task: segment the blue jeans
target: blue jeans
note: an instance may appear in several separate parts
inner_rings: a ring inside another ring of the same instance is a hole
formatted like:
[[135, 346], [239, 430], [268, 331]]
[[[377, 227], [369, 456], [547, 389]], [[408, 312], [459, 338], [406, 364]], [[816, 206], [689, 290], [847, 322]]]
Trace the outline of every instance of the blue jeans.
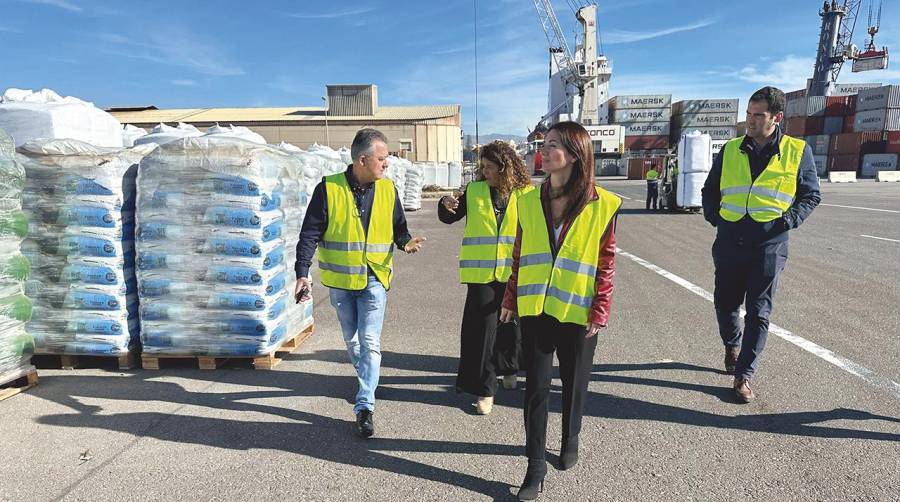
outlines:
[[380, 341], [387, 296], [385, 288], [376, 277], [369, 275], [366, 289], [353, 291], [334, 288], [329, 289], [330, 301], [336, 311], [351, 362], [356, 370], [359, 386], [354, 408], [355, 414], [364, 409], [374, 412], [375, 392], [379, 381], [381, 358]]

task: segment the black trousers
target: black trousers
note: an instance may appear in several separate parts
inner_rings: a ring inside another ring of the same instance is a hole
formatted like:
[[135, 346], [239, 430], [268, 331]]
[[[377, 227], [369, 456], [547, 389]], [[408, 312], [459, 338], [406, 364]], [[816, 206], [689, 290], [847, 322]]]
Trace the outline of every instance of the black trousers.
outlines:
[[652, 182], [648, 181], [647, 186], [647, 193], [646, 208], [647, 210], [651, 209], [651, 203], [654, 210], [658, 209], [658, 182], [654, 181]]
[[497, 376], [514, 375], [519, 371], [522, 354], [521, 334], [518, 324], [510, 323], [499, 324], [499, 313], [506, 286], [505, 283], [494, 282], [487, 284], [468, 284], [468, 289], [462, 322], [460, 356], [456, 386], [458, 392], [464, 392], [483, 397], [495, 395], [497, 388]]
[[[713, 244], [712, 253], [715, 266], [715, 280], [714, 301], [720, 335], [724, 344], [729, 347], [740, 347], [740, 353], [735, 370], [735, 376], [750, 378], [754, 375], [767, 340], [769, 320], [773, 307], [773, 300], [779, 277], [785, 266], [788, 254], [788, 242], [759, 246], [741, 246], [717, 239]], [[743, 303], [746, 311], [743, 330], [741, 326], [740, 308]]]
[[593, 357], [597, 344], [597, 336], [585, 338], [586, 328], [576, 324], [562, 323], [547, 315], [521, 318], [523, 339], [525, 344], [527, 374], [524, 413], [526, 436], [526, 455], [529, 460], [541, 460], [545, 459], [549, 396], [552, 377], [554, 351], [559, 361], [559, 371], [562, 384], [562, 442], [576, 436], [581, 432], [583, 410], [593, 363]]

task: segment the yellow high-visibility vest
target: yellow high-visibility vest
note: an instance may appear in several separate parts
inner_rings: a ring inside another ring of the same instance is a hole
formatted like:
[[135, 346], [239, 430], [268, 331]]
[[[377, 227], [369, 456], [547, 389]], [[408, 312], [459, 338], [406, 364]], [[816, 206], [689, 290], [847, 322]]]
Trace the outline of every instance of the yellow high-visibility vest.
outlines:
[[589, 312], [596, 292], [595, 287], [597, 261], [605, 232], [621, 204], [621, 199], [599, 187], [595, 187], [599, 198], [588, 203], [571, 225], [554, 261], [539, 189], [519, 198], [519, 221], [522, 232], [517, 285], [517, 308], [519, 316], [537, 316], [544, 313], [564, 322], [587, 326]]
[[792, 205], [796, 192], [798, 171], [806, 144], [803, 140], [783, 135], [779, 144], [780, 154], [772, 156], [766, 169], [753, 181], [748, 156], [739, 149], [744, 137], [735, 138], [726, 143], [723, 153], [722, 173], [720, 180], [721, 201], [719, 214], [725, 220], [731, 222], [739, 221], [747, 213], [756, 222], [767, 222], [777, 219]]
[[459, 271], [461, 283], [486, 284], [493, 281], [507, 282], [511, 274], [512, 266], [512, 254], [518, 221], [517, 199], [535, 188], [531, 185], [515, 190], [511, 193], [505, 214], [498, 229], [490, 193], [490, 186], [484, 181], [469, 183], [466, 189], [466, 227], [460, 252]]
[[364, 290], [368, 284], [367, 267], [371, 268], [381, 283], [388, 289], [393, 275], [392, 261], [393, 255], [393, 214], [396, 201], [396, 193], [393, 183], [388, 179], [380, 179], [375, 182], [375, 193], [369, 223], [368, 232], [364, 231], [361, 218], [344, 172], [325, 177], [328, 219], [327, 228], [318, 247], [319, 267], [321, 271], [321, 281], [325, 286], [348, 290]]
[[649, 181], [654, 181], [658, 180], [659, 174], [656, 170], [651, 168], [647, 173], [646, 176], [646, 180]]

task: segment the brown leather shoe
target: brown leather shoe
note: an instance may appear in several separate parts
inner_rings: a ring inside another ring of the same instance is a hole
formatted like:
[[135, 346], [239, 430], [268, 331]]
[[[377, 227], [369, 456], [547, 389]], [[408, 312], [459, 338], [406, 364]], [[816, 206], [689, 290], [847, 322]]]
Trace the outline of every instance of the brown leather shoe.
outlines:
[[741, 377], [735, 377], [733, 386], [737, 400], [741, 403], [747, 404], [754, 399], [755, 395], [749, 384], [751, 380]]
[[729, 347], [725, 346], [725, 356], [724, 360], [725, 370], [728, 374], [734, 374], [736, 366], [740, 351], [740, 347]]

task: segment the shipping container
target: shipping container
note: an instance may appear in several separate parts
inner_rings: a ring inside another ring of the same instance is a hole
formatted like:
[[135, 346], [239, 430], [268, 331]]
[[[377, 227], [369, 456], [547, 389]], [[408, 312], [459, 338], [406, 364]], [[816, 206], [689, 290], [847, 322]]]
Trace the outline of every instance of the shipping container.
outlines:
[[687, 127], [676, 131], [680, 140], [681, 135], [685, 134], [691, 131], [698, 131], [709, 135], [712, 140], [728, 140], [737, 137], [737, 132], [736, 127]]
[[896, 108], [891, 108], [887, 109], [880, 109], [863, 111], [859, 111], [855, 114], [854, 129], [855, 132], [875, 131], [896, 131], [900, 130], [900, 109]]
[[667, 149], [669, 145], [669, 135], [639, 135], [637, 136], [626, 136], [625, 138], [624, 145], [626, 150], [640, 150], [663, 149]]
[[881, 87], [863, 90], [858, 93], [856, 109], [857, 113], [864, 111], [889, 108], [896, 108], [900, 107], [900, 85], [890, 85]]
[[785, 119], [784, 133], [790, 136], [797, 137], [801, 137], [806, 135], [806, 117], [793, 117]]
[[670, 132], [670, 124], [669, 120], [664, 122], [639, 123], [627, 124], [623, 124], [625, 131], [624, 133], [626, 137], [631, 136], [668, 136]]
[[845, 133], [850, 133], [854, 132], [855, 114], [844, 117], [844, 120], [842, 132]]
[[812, 150], [814, 155], [827, 155], [830, 147], [830, 135], [812, 135], [805, 138], [807, 143]]
[[858, 94], [859, 92], [863, 90], [881, 87], [883, 83], [851, 83], [847, 84], [835, 84], [830, 95], [833, 96], [849, 96]]
[[816, 167], [817, 175], [824, 178], [827, 172], [827, 167], [828, 155], [814, 155], [813, 157]]
[[792, 100], [786, 102], [785, 112], [785, 116], [789, 118], [798, 117], [825, 116], [826, 97], [822, 96], [812, 96]]
[[792, 91], [785, 93], [786, 102], [789, 101], [804, 97], [806, 96], [806, 92], [805, 88], [804, 89]]
[[826, 117], [822, 116], [817, 116], [813, 117], [807, 117], [805, 122], [804, 135], [819, 135], [824, 134], [824, 129], [825, 121]]
[[712, 150], [714, 158], [721, 151], [724, 146], [730, 140], [714, 140], [712, 141], [711, 142]]
[[889, 153], [885, 154], [867, 154], [863, 156], [861, 166], [860, 173], [862, 177], [875, 177], [878, 171], [896, 171], [898, 167], [898, 155], [895, 153]]
[[853, 154], [851, 155], [833, 155], [828, 157], [828, 172], [839, 172], [848, 171], [857, 172], [859, 168], [859, 162], [860, 158], [858, 154]]
[[645, 179], [646, 174], [651, 168], [655, 168], [658, 172], [662, 172], [663, 163], [663, 159], [659, 157], [653, 158], [630, 158], [628, 161], [628, 179], [635, 180]]
[[610, 110], [617, 109], [655, 109], [671, 107], [671, 93], [664, 95], [637, 95], [615, 96], [611, 98], [608, 102]]
[[826, 96], [825, 111], [825, 115], [828, 117], [842, 117], [848, 114], [848, 107], [850, 96]]
[[824, 125], [822, 133], [827, 135], [838, 134], [843, 133], [844, 121], [845, 117], [839, 116], [841, 117], [835, 116], [830, 117], [826, 116], [824, 120]]
[[885, 143], [883, 140], [883, 133], [879, 132], [865, 132], [863, 133], [844, 133], [832, 136], [829, 155], [839, 155], [875, 153], [884, 153]]
[[900, 153], [900, 131], [890, 131], [885, 134], [885, 153]]
[[634, 123], [641, 123], [670, 121], [671, 115], [671, 108], [642, 109], [613, 109], [610, 113], [610, 119], [613, 124], [628, 125]]
[[707, 100], [685, 100], [677, 102], [673, 104], [673, 114], [687, 114], [710, 113], [732, 113], [736, 115], [739, 110], [739, 99], [709, 99]]
[[858, 99], [857, 93], [852, 95], [848, 96], [848, 100], [847, 109], [845, 116], [855, 115], [856, 111]]
[[696, 113], [675, 115], [672, 120], [674, 125], [681, 128], [694, 127], [716, 127], [723, 126], [734, 127], [737, 123], [737, 113]]

